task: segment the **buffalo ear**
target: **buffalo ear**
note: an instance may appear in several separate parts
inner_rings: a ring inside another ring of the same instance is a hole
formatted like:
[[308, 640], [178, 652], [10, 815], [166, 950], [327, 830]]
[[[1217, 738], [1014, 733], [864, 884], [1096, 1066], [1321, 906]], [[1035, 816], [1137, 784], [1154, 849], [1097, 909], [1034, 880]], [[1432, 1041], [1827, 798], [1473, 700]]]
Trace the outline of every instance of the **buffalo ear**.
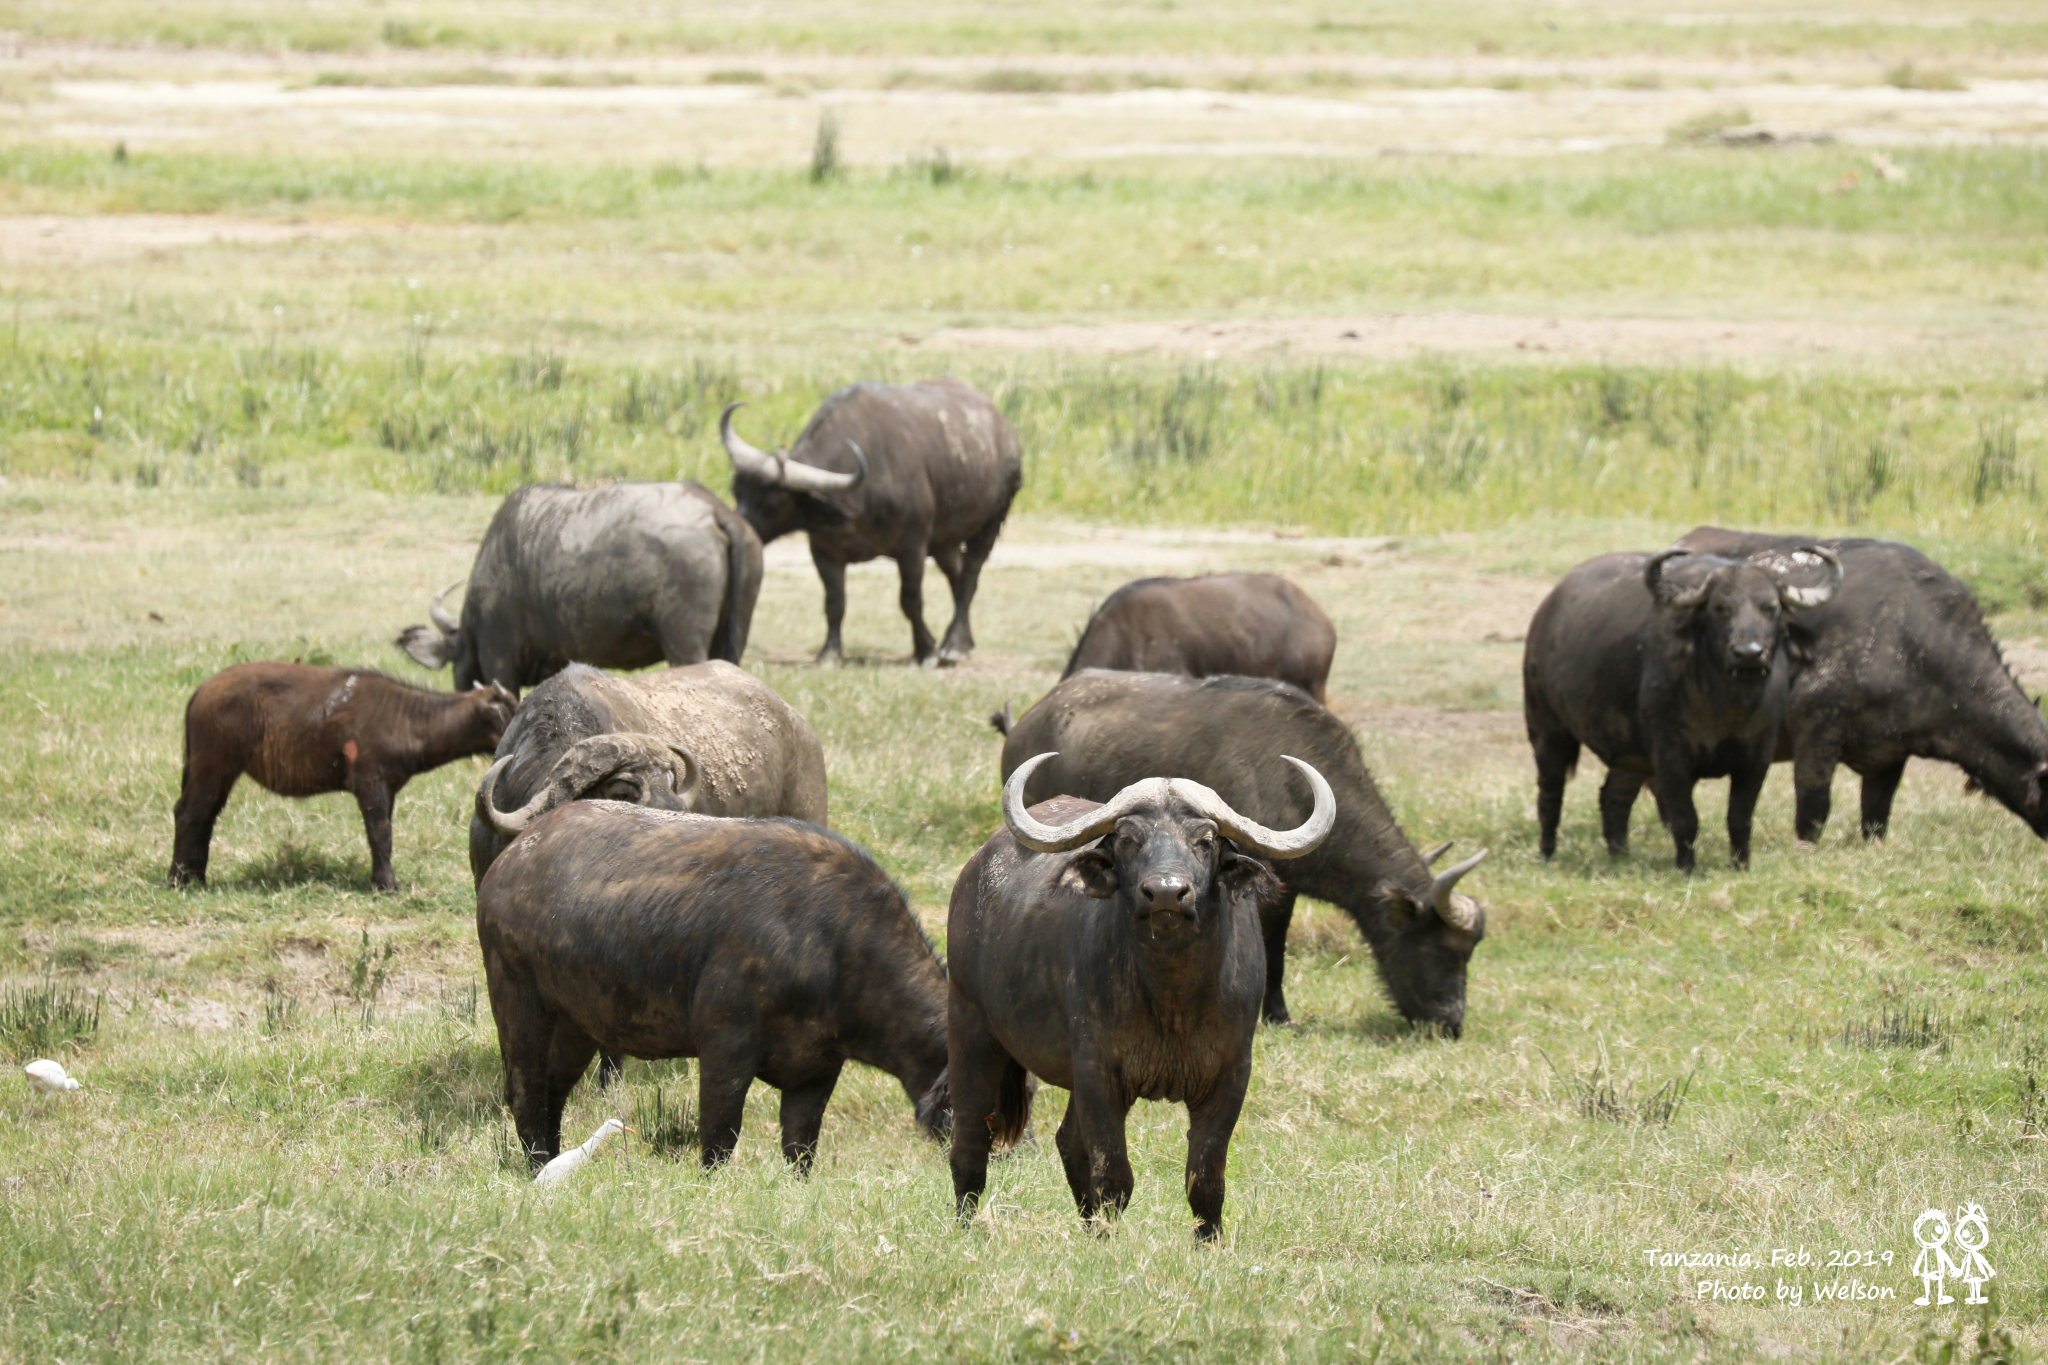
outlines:
[[1405, 930], [1411, 927], [1427, 912], [1433, 912], [1433, 908], [1420, 902], [1404, 888], [1397, 886], [1386, 887], [1383, 900], [1389, 925], [1397, 930]]
[[1264, 861], [1231, 851], [1224, 854], [1219, 863], [1218, 876], [1220, 882], [1233, 894], [1249, 892], [1263, 901], [1279, 890], [1278, 878]]
[[415, 662], [432, 671], [447, 666], [450, 661], [455, 636], [445, 635], [434, 627], [417, 625], [406, 628], [396, 642]]
[[1106, 899], [1115, 895], [1120, 887], [1114, 862], [1108, 853], [1097, 847], [1080, 852], [1069, 862], [1067, 876], [1073, 879], [1084, 894], [1097, 899]]

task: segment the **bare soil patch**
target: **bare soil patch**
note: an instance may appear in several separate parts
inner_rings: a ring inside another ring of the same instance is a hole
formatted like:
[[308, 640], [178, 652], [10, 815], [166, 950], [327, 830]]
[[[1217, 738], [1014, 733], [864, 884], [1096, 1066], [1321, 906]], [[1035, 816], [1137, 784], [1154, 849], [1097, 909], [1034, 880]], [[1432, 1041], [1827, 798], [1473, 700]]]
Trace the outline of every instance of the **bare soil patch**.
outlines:
[[83, 216], [33, 215], [0, 216], [0, 264], [55, 264], [137, 257], [185, 247], [227, 244], [239, 245], [305, 242], [403, 230], [392, 226], [328, 221], [317, 223], [222, 216], [142, 213]]
[[1343, 318], [1112, 323], [1031, 328], [943, 328], [923, 338], [900, 337], [898, 344], [969, 350], [1062, 351], [1091, 354], [1165, 354], [1215, 358], [1278, 351], [1344, 354], [1372, 358], [1399, 359], [1439, 352], [1506, 351], [1574, 357], [1707, 357], [1724, 359], [1769, 354], [1890, 351], [1925, 344], [1925, 334], [1911, 327], [1819, 321], [1537, 316], [1442, 312]]

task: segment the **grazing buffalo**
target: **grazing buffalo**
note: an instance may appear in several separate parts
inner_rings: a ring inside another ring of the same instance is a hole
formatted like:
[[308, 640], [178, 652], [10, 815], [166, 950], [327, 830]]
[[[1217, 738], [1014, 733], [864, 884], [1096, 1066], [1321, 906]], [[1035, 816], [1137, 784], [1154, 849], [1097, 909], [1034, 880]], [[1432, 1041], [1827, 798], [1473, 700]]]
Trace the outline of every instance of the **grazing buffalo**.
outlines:
[[[506, 1077], [506, 1098], [521, 1141], [536, 1169], [558, 1154], [563, 1105], [599, 1048], [643, 1058], [698, 1057], [701, 1160], [707, 1168], [728, 1159], [738, 1139], [746, 1094], [756, 1076], [781, 1090], [782, 1153], [802, 1171], [809, 1168], [824, 1111], [847, 1059], [896, 1075], [914, 1105], [932, 1091], [947, 1063], [945, 973], [900, 891], [864, 850], [832, 832], [791, 820], [722, 819], [596, 799], [569, 803], [538, 820], [496, 860], [478, 888], [477, 926]], [[920, 1124], [938, 1137], [946, 1117], [928, 1103], [918, 1108]]]
[[[1793, 671], [1776, 757], [1793, 763], [1798, 838], [1817, 841], [1830, 814], [1832, 777], [1839, 762], [1861, 776], [1861, 834], [1881, 839], [1908, 756], [1946, 760], [1964, 769], [1973, 788], [1989, 792], [2042, 837], [2048, 833], [2048, 725], [2014, 680], [1967, 587], [1919, 551], [1893, 541], [1846, 539], [1821, 542], [1840, 558], [1845, 575], [1833, 599], [1801, 614], [1788, 628]], [[1690, 550], [1732, 557], [1791, 553], [1811, 540], [1700, 527], [1679, 542]]]
[[278, 795], [300, 797], [345, 790], [356, 796], [371, 851], [373, 885], [380, 891], [395, 892], [391, 816], [397, 794], [413, 776], [459, 758], [494, 750], [519, 705], [505, 688], [477, 684], [462, 692], [443, 693], [417, 687], [373, 671], [276, 662], [251, 662], [230, 667], [199, 685], [187, 705], [182, 790], [174, 809], [176, 828], [170, 885], [204, 884], [214, 823], [242, 773]]
[[[735, 505], [765, 543], [800, 529], [808, 533], [810, 551], [825, 588], [826, 640], [817, 657], [822, 662], [840, 659], [846, 564], [893, 558], [900, 569], [900, 606], [912, 625], [915, 661], [924, 666], [966, 660], [974, 645], [969, 614], [981, 571], [1022, 482], [1021, 450], [1015, 432], [985, 394], [951, 378], [906, 385], [854, 384], [829, 396], [788, 451], [773, 455], [749, 445], [733, 432], [731, 404], [721, 418], [721, 437], [733, 464]], [[924, 622], [922, 586], [926, 554], [937, 561], [952, 590], [955, 613], [938, 648]]]
[[1024, 796], [1033, 802], [1063, 793], [1100, 801], [1147, 775], [1162, 773], [1190, 778], [1216, 790], [1233, 807], [1275, 824], [1301, 820], [1309, 807], [1309, 792], [1292, 767], [1275, 757], [1286, 752], [1304, 758], [1333, 784], [1339, 812], [1334, 832], [1322, 847], [1275, 870], [1284, 889], [1264, 906], [1267, 1020], [1284, 1023], [1289, 1017], [1283, 991], [1283, 950], [1298, 893], [1318, 897], [1347, 911], [1372, 949], [1384, 987], [1403, 1018], [1458, 1036], [1463, 1026], [1468, 960], [1486, 930], [1482, 908], [1453, 887], [1484, 857], [1484, 852], [1438, 875], [1415, 848], [1390, 815], [1346, 725], [1299, 689], [1278, 681], [1227, 676], [1196, 680], [1181, 676], [1089, 670], [1062, 681], [1017, 721], [1003, 748], [1002, 772], [1012, 775], [1026, 758], [1055, 748], [1061, 755], [1033, 775]]
[[1125, 1143], [1126, 1116], [1137, 1098], [1184, 1103], [1191, 1118], [1185, 1180], [1199, 1240], [1220, 1234], [1228, 1145], [1245, 1095], [1265, 973], [1258, 900], [1272, 873], [1257, 857], [1291, 859], [1311, 853], [1330, 834], [1338, 807], [1329, 785], [1309, 764], [1286, 758], [1313, 790], [1313, 810], [1301, 827], [1283, 833], [1260, 827], [1200, 782], [1155, 777], [1126, 786], [1104, 804], [1064, 797], [1025, 808], [1025, 785], [1056, 754], [1042, 753], [1018, 766], [1004, 786], [1004, 826], [969, 859], [955, 884], [949, 911], [949, 1083], [954, 1122], [951, 1165], [959, 1215], [970, 1217], [985, 1187], [991, 1141], [1015, 1133], [1026, 1072], [1071, 1091], [1056, 1143], [1082, 1218], [1127, 1207], [1134, 1183]]
[[530, 484], [507, 497], [490, 524], [474, 561], [459, 623], [440, 606], [450, 587], [435, 595], [428, 610], [434, 626], [409, 626], [396, 641], [420, 665], [434, 670], [452, 662], [458, 691], [484, 680], [516, 690], [536, 684], [574, 661], [619, 668], [694, 664], [713, 657], [737, 664], [742, 658], [763, 576], [762, 545], [746, 521], [695, 482], [617, 484], [589, 489]]
[[828, 811], [823, 748], [809, 724], [761, 680], [722, 660], [617, 678], [584, 665], [571, 665], [533, 690], [497, 746], [495, 760], [481, 783], [469, 837], [472, 872], [478, 881], [503, 849], [526, 828], [558, 804], [593, 797], [724, 817], [783, 816], [823, 825]]
[[1185, 578], [1160, 577], [1137, 580], [1118, 589], [1093, 612], [1066, 666], [1063, 678], [1087, 668], [1181, 674], [1199, 678], [1221, 674], [1276, 678], [1296, 685], [1322, 703], [1336, 644], [1335, 629], [1325, 613], [1297, 585], [1277, 575], [1229, 573]]
[[[1737, 560], [1670, 549], [1652, 555], [1611, 553], [1572, 569], [1539, 607], [1528, 630], [1524, 663], [1525, 719], [1537, 766], [1541, 852], [1553, 857], [1564, 789], [1584, 745], [1608, 768], [1598, 799], [1609, 853], [1625, 854], [1630, 812], [1644, 784], [1653, 780], [1658, 810], [1674, 837], [1677, 868], [1691, 871], [1699, 822], [1691, 791], [1700, 778], [1729, 776], [1728, 829], [1734, 866], [1747, 868], [1754, 807], [1777, 746], [1791, 672], [1785, 646], [1786, 615], [1823, 606], [1842, 582], [1843, 566], [1831, 551], [1808, 546], [1779, 559]], [[1827, 582], [1797, 587], [1793, 580], [1824, 564]]]

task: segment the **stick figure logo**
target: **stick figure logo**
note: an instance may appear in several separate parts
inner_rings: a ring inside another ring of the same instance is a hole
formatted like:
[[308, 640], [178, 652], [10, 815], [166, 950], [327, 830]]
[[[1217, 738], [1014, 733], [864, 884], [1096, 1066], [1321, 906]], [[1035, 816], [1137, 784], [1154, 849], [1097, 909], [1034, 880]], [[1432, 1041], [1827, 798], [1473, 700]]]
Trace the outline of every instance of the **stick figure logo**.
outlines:
[[[1987, 1216], [1981, 1205], [1966, 1202], [1959, 1207], [1953, 1228], [1945, 1211], [1937, 1208], [1924, 1209], [1913, 1224], [1913, 1236], [1921, 1249], [1913, 1265], [1913, 1272], [1923, 1283], [1923, 1295], [1913, 1302], [1918, 1306], [1948, 1305], [1956, 1301], [1945, 1289], [1945, 1280], [1962, 1280], [1972, 1291], [1964, 1302], [1975, 1305], [1989, 1302], [1982, 1292], [1983, 1283], [1997, 1275], [1982, 1252], [1990, 1240]], [[1949, 1251], [1951, 1235], [1962, 1256], [1959, 1262]]]

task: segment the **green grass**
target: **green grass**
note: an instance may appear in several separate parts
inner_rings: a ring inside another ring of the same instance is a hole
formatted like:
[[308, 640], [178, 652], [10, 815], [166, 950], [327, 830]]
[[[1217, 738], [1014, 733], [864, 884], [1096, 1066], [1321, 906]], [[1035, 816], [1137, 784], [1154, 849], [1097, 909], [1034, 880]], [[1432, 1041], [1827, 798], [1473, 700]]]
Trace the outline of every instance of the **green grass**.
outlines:
[[[209, 891], [163, 890], [181, 701], [196, 681], [236, 658], [298, 655], [375, 663], [420, 678], [388, 642], [465, 559], [492, 500], [338, 491], [35, 484], [0, 502], [10, 596], [0, 653], [0, 951], [16, 980], [103, 991], [103, 1023], [61, 1054], [87, 1088], [69, 1102], [0, 1104], [0, 1246], [0, 1356], [28, 1359], [746, 1359], [1514, 1359], [1747, 1360], [1786, 1341], [1828, 1360], [1886, 1359], [1976, 1339], [1977, 1320], [1891, 1302], [1855, 1308], [1702, 1303], [1691, 1272], [1644, 1263], [1644, 1251], [1891, 1250], [1866, 1280], [1904, 1289], [1913, 1215], [1969, 1197], [1990, 1210], [1998, 1329], [2042, 1345], [2041, 1124], [2044, 864], [2019, 822], [1931, 769], [1908, 775], [1888, 843], [1867, 848], [1838, 826], [1815, 852], [1795, 851], [1785, 775], [1766, 788], [1752, 873], [1729, 872], [1710, 783], [1700, 877], [1679, 877], [1647, 808], [1626, 864], [1600, 852], [1591, 771], [1571, 787], [1558, 863], [1536, 859], [1527, 752], [1512, 711], [1519, 649], [1480, 637], [1582, 554], [1669, 539], [1673, 523], [1526, 519], [1486, 534], [1414, 539], [1340, 563], [1284, 540], [1225, 542], [1159, 568], [1225, 563], [1290, 572], [1331, 610], [1343, 641], [1333, 685], [1407, 830], [1495, 850], [1474, 882], [1490, 913], [1462, 1042], [1410, 1036], [1380, 1000], [1361, 943], [1341, 917], [1312, 906], [1297, 923], [1287, 982], [1300, 1026], [1260, 1034], [1253, 1091], [1233, 1149], [1224, 1247], [1195, 1248], [1178, 1191], [1184, 1122], [1165, 1105], [1133, 1111], [1137, 1201], [1118, 1233], [1096, 1240], [1078, 1226], [1048, 1141], [1064, 1096], [1044, 1093], [1039, 1142], [996, 1167], [985, 1219], [956, 1231], [942, 1154], [917, 1138], [894, 1081], [863, 1071], [841, 1085], [809, 1183], [784, 1174], [773, 1149], [773, 1092], [757, 1091], [734, 1169], [706, 1178], [690, 1162], [626, 1142], [560, 1196], [537, 1196], [513, 1160], [487, 1003], [478, 1001], [463, 823], [480, 759], [422, 777], [398, 803], [399, 898], [371, 895], [359, 820], [345, 797], [293, 803], [243, 789], [221, 819]], [[1090, 601], [1150, 564], [991, 569], [984, 583], [974, 665], [936, 675], [900, 666], [908, 643], [886, 574], [853, 575], [845, 669], [801, 665], [821, 629], [809, 573], [770, 574], [749, 663], [816, 724], [827, 750], [834, 824], [875, 850], [936, 931], [954, 869], [994, 824], [997, 742], [982, 717], [1048, 686]], [[633, 1062], [621, 1092], [578, 1091], [566, 1127], [662, 1111], [669, 1153], [694, 1121], [694, 1070]], [[1010, 534], [1023, 545], [1071, 534], [1027, 515]], [[2048, 617], [2021, 607], [1999, 629], [2040, 635]], [[1438, 709], [1454, 694], [1484, 699], [1466, 722]], [[1763, 1269], [1727, 1282], [1832, 1279]]]

